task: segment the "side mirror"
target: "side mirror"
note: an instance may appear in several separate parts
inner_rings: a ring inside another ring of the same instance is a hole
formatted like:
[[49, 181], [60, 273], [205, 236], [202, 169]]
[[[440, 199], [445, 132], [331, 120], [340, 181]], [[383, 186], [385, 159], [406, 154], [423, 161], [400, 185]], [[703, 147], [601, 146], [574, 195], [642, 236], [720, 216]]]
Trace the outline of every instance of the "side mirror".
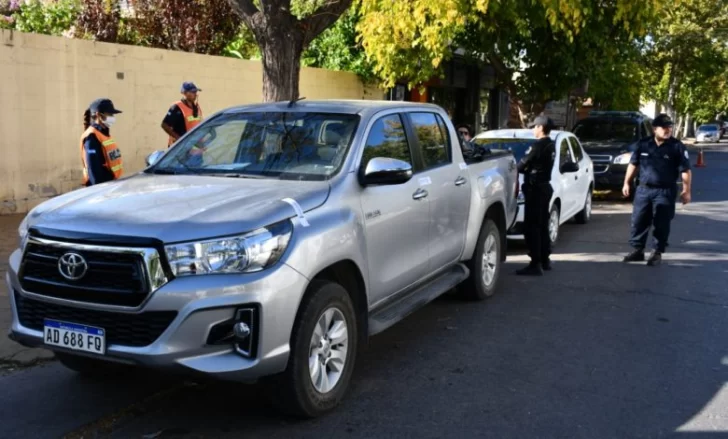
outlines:
[[147, 166], [151, 166], [157, 163], [161, 157], [165, 154], [165, 151], [159, 150], [156, 151], [148, 155], [145, 160]]
[[566, 162], [561, 165], [560, 169], [561, 173], [571, 173], [576, 172], [580, 169], [579, 168], [578, 164], [574, 162]]
[[375, 157], [368, 161], [365, 169], [360, 174], [360, 181], [363, 186], [374, 185], [393, 185], [405, 183], [411, 179], [413, 175], [412, 167], [409, 163], [396, 159], [380, 157]]

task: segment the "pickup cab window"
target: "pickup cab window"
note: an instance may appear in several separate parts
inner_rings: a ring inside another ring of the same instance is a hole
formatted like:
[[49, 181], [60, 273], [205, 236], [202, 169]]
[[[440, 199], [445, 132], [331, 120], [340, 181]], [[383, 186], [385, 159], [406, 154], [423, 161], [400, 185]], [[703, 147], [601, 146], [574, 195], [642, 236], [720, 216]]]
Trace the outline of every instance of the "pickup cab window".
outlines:
[[201, 175], [219, 175], [229, 177], [267, 178], [308, 180], [326, 180], [339, 171], [349, 149], [360, 118], [353, 114], [334, 114], [311, 112], [239, 112], [221, 114], [204, 122], [182, 140], [147, 172]]
[[425, 169], [429, 169], [438, 167], [451, 162], [445, 135], [442, 129], [438, 116], [434, 113], [424, 112], [413, 112], [408, 113], [416, 136], [417, 136], [422, 153]]
[[361, 162], [364, 169], [368, 163], [372, 158], [379, 157], [386, 157], [401, 160], [412, 165], [412, 161], [409, 144], [401, 117], [397, 113], [379, 118], [373, 125], [368, 135]]

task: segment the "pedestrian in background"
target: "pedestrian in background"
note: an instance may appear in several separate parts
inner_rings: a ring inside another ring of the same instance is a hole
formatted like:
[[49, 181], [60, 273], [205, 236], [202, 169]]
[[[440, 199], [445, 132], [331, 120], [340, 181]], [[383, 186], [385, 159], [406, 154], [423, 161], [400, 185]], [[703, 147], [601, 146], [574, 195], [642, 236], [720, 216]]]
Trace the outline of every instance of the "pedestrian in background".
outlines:
[[653, 251], [646, 265], [653, 266], [659, 264], [668, 244], [671, 222], [674, 217], [677, 194], [677, 180], [681, 175], [683, 186], [680, 198], [683, 204], [688, 204], [691, 200], [691, 166], [687, 149], [683, 143], [672, 136], [673, 122], [667, 114], [659, 114], [652, 122], [655, 135], [641, 139], [631, 157], [625, 177], [623, 188], [623, 195], [628, 198], [631, 192], [630, 183], [636, 175], [639, 182], [635, 192], [631, 222], [631, 234], [629, 242], [634, 250], [624, 257], [625, 262], [644, 261], [646, 242], [651, 226], [653, 226]]
[[123, 113], [115, 108], [113, 103], [110, 99], [102, 98], [93, 101], [84, 114], [84, 131], [80, 140], [81, 156], [83, 168], [83, 186], [90, 186], [118, 179], [122, 176], [123, 168], [121, 153], [115, 141], [111, 136], [110, 129], [116, 120], [115, 114]]
[[198, 102], [198, 93], [202, 91], [192, 82], [184, 82], [181, 87], [182, 99], [174, 103], [169, 109], [162, 122], [161, 127], [169, 135], [168, 144], [168, 148], [181, 137], [200, 123], [203, 118], [202, 110]]
[[524, 236], [531, 260], [529, 265], [516, 271], [517, 275], [543, 275], [543, 270], [551, 270], [550, 256], [551, 252], [551, 245], [548, 226], [549, 206], [553, 191], [550, 181], [555, 158], [555, 145], [549, 135], [554, 126], [553, 120], [544, 116], [538, 116], [531, 125], [534, 135], [538, 140], [527, 150], [525, 156], [517, 163], [518, 171], [524, 175], [524, 183], [522, 189], [525, 198], [524, 209]]

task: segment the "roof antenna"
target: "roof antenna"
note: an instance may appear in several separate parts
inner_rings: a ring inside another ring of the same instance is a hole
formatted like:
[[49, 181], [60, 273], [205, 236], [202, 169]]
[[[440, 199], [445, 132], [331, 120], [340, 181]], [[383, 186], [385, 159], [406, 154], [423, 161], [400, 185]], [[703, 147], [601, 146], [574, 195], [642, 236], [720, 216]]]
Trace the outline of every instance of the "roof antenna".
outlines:
[[289, 105], [288, 103], [288, 108], [290, 108], [297, 102], [301, 100], [306, 99], [305, 97], [301, 97], [294, 99], [290, 100]]

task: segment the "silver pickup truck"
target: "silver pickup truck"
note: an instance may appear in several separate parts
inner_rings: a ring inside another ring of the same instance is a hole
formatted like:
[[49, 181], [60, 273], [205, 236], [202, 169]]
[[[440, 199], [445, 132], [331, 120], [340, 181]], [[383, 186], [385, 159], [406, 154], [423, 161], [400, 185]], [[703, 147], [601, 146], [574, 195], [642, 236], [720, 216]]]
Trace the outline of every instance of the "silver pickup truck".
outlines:
[[506, 233], [516, 220], [518, 181], [514, 157], [508, 152], [463, 155], [461, 142], [446, 113], [438, 106], [414, 103], [358, 101], [301, 101], [241, 106], [216, 113], [179, 140], [172, 148], [149, 155], [146, 170], [111, 183], [80, 189], [49, 200], [31, 211], [20, 225], [20, 248], [11, 255], [7, 277], [13, 316], [10, 337], [23, 345], [51, 349], [66, 367], [85, 374], [109, 374], [133, 366], [158, 368], [240, 382], [263, 381], [277, 406], [298, 416], [315, 417], [335, 408], [346, 392], [359, 348], [371, 337], [450, 290], [470, 299], [483, 299], [496, 292], [501, 264], [505, 260]]

